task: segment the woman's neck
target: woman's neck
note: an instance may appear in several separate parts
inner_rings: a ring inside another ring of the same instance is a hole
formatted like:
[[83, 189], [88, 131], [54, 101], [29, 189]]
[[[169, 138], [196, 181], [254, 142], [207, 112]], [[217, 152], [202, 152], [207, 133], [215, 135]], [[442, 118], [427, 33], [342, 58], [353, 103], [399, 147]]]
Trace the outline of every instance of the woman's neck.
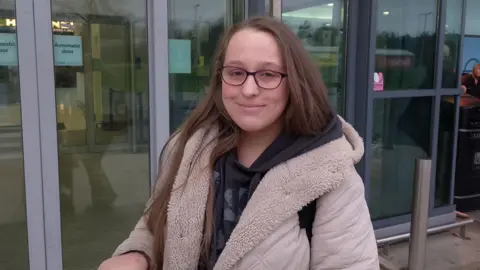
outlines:
[[246, 167], [250, 167], [260, 155], [264, 152], [266, 148], [272, 144], [274, 140], [278, 137], [282, 129], [282, 125], [275, 124], [263, 130], [255, 132], [242, 132], [239, 142], [237, 146], [237, 153], [239, 162]]

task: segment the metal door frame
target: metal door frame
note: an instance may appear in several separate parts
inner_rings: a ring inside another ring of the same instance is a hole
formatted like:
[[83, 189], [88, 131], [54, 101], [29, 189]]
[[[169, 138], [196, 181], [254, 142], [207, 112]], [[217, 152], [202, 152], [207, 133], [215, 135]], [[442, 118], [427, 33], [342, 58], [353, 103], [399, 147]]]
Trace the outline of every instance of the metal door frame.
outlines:
[[24, 167], [24, 175], [26, 199], [26, 213], [28, 240], [29, 261], [30, 269], [47, 270], [46, 252], [47, 242], [45, 231], [45, 217], [43, 213], [45, 202], [43, 190], [42, 175], [43, 164], [42, 164], [40, 128], [38, 83], [35, 45], [36, 41], [35, 34], [35, 22], [33, 16], [33, 0], [16, 0], [15, 5], [17, 36], [18, 62], [19, 68], [21, 103], [22, 132]]

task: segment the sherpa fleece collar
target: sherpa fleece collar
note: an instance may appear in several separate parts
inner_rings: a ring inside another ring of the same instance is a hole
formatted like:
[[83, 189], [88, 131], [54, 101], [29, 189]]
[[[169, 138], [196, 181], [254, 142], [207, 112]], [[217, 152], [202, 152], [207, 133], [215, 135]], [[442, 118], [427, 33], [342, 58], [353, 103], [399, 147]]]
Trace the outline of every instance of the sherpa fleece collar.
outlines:
[[[363, 154], [364, 149], [362, 140], [352, 126], [342, 120], [344, 136], [309, 152], [292, 159], [273, 168], [265, 175], [244, 210], [240, 219], [216, 264], [214, 269], [230, 269], [252, 249], [271, 234], [285, 221], [300, 210], [303, 206], [338, 187], [342, 182], [354, 172], [353, 165], [359, 161]], [[207, 197], [213, 174], [208, 166], [209, 159], [214, 143], [207, 144], [217, 133], [217, 129], [204, 129], [195, 133], [186, 145], [183, 158], [175, 181], [168, 206], [164, 269], [196, 269], [199, 261], [202, 238]], [[205, 145], [205, 149], [196, 160], [195, 153]]]

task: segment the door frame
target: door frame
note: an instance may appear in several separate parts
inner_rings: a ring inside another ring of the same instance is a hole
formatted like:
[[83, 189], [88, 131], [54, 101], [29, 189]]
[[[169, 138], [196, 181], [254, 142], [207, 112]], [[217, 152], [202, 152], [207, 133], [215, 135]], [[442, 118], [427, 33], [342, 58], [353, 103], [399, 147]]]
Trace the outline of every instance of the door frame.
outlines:
[[45, 202], [43, 189], [44, 189], [42, 169], [43, 166], [41, 149], [42, 141], [40, 132], [39, 101], [38, 82], [36, 60], [32, 63], [32, 59], [36, 59], [35, 36], [35, 21], [33, 17], [33, 0], [15, 0], [15, 14], [17, 34], [18, 64], [20, 83], [22, 130], [24, 169], [25, 192], [26, 204], [26, 214], [28, 241], [28, 249], [30, 269], [34, 269], [47, 270], [46, 249], [48, 240], [46, 238], [46, 224], [45, 215], [43, 215]]

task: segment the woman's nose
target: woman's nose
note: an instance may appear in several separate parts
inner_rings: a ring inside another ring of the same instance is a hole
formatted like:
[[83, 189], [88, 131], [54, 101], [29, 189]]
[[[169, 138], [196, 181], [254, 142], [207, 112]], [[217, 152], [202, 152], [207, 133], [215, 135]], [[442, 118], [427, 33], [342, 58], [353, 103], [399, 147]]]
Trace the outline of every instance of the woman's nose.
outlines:
[[242, 94], [248, 97], [257, 96], [259, 93], [259, 89], [257, 84], [253, 76], [248, 76], [245, 82], [242, 86]]

